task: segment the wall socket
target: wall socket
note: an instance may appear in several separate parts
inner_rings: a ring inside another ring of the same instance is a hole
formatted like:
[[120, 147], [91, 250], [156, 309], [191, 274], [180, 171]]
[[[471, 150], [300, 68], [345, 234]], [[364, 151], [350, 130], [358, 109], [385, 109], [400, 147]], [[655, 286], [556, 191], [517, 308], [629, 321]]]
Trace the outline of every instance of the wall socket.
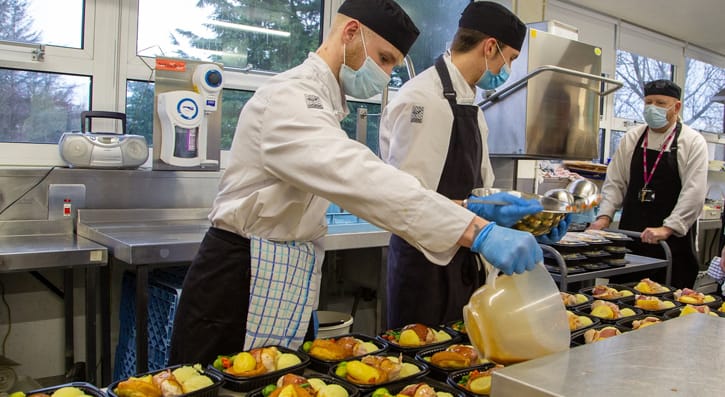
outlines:
[[83, 184], [50, 184], [48, 194], [48, 220], [54, 220], [66, 218], [71, 218], [75, 219], [77, 214], [77, 208], [85, 208], [86, 192], [86, 186]]

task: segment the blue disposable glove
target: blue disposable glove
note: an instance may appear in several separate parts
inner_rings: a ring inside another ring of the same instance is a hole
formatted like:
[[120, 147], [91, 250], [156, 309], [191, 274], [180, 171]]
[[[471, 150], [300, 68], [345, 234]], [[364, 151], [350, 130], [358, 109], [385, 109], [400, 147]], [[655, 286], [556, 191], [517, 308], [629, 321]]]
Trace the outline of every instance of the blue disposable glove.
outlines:
[[549, 233], [545, 235], [537, 236], [536, 238], [539, 243], [548, 244], [552, 244], [557, 242], [567, 233], [568, 227], [571, 221], [571, 214], [567, 214], [559, 223], [556, 227], [552, 228], [552, 229]]
[[[527, 215], [537, 213], [543, 211], [541, 204], [536, 199], [524, 199], [505, 192], [499, 192], [486, 196], [480, 196], [470, 195], [467, 200], [466, 207], [477, 215], [489, 221], [494, 222], [502, 226], [507, 227], [512, 226], [522, 218]], [[509, 205], [499, 205], [478, 203], [474, 200], [495, 201], [499, 201], [509, 203]]]
[[492, 221], [478, 233], [471, 247], [471, 250], [480, 254], [495, 267], [501, 270], [504, 274], [509, 275], [516, 273], [522, 273], [528, 270], [533, 270], [536, 264], [543, 262], [543, 254], [541, 249], [532, 234], [525, 232], [498, 226]]

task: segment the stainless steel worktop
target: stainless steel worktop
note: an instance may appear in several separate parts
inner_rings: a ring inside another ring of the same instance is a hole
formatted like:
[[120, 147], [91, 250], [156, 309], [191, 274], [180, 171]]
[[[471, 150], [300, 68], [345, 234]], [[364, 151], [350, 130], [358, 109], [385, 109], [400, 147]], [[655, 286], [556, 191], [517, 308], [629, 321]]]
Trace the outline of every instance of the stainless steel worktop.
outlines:
[[[78, 213], [78, 235], [82, 236], [108, 247], [115, 258], [129, 264], [153, 264], [187, 262], [192, 260], [206, 231], [210, 225], [207, 217], [210, 209], [204, 208], [186, 208], [182, 209], [81, 209]], [[326, 250], [337, 250], [387, 246], [391, 234], [372, 225], [366, 224], [352, 224], [330, 225], [323, 241]]]
[[579, 346], [566, 351], [511, 366], [494, 373], [492, 387], [492, 397], [525, 396], [557, 396], [566, 397], [600, 395], [623, 396], [722, 396], [725, 392], [725, 318], [695, 314], [666, 321], [665, 322], [588, 345]]
[[65, 268], [81, 265], [105, 265], [107, 261], [107, 251], [106, 247], [74, 234], [72, 219], [53, 221], [39, 220], [17, 221], [6, 221], [0, 222], [0, 272], [31, 271], [52, 268]]

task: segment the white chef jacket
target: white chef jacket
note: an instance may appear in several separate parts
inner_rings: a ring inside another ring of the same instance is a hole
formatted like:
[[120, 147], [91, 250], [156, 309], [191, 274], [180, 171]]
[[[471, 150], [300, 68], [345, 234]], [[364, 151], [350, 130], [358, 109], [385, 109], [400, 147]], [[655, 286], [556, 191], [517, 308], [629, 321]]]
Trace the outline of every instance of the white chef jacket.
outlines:
[[[663, 225], [673, 230], [673, 234], [678, 237], [684, 236], [697, 219], [702, 210], [707, 190], [708, 153], [706, 142], [702, 134], [683, 124], [677, 144], [677, 163], [682, 186], [676, 205], [668, 217], [664, 220]], [[631, 160], [637, 143], [645, 130], [646, 124], [630, 129], [622, 139], [611, 162], [608, 166], [606, 176], [602, 189], [602, 201], [600, 205], [598, 215], [607, 215], [611, 218], [616, 210], [622, 207], [629, 183]], [[659, 150], [668, 134], [676, 127], [674, 123], [665, 133], [658, 133], [649, 129], [648, 136], [648, 149]], [[634, 164], [638, 168], [637, 172], [643, 172], [642, 164]], [[672, 139], [664, 150], [669, 151], [673, 143]]]
[[[436, 190], [442, 174], [448, 152], [454, 118], [449, 102], [443, 95], [442, 83], [434, 65], [407, 82], [385, 108], [381, 119], [379, 137], [381, 158], [388, 163], [415, 176], [428, 189]], [[444, 59], [451, 78], [452, 84], [457, 96], [457, 103], [463, 105], [474, 105], [475, 93], [458, 69], [452, 62], [449, 54], [445, 54]], [[482, 154], [481, 173], [484, 187], [492, 187], [494, 180], [494, 176], [490, 162], [487, 142], [488, 130], [482, 110], [478, 109], [478, 122], [482, 145]]]
[[229, 165], [221, 177], [220, 188], [209, 217], [213, 226], [248, 237], [255, 236], [274, 241], [315, 241], [324, 236], [327, 230], [325, 213], [330, 201], [380, 227], [399, 235], [422, 252], [434, 263], [447, 264], [459, 247], [456, 243], [475, 215], [433, 191], [425, 189], [415, 178], [384, 163], [367, 147], [349, 138], [338, 123], [349, 112], [338, 82], [326, 63], [318, 55], [311, 53], [303, 64], [276, 76], [250, 99], [241, 112], [231, 149]]

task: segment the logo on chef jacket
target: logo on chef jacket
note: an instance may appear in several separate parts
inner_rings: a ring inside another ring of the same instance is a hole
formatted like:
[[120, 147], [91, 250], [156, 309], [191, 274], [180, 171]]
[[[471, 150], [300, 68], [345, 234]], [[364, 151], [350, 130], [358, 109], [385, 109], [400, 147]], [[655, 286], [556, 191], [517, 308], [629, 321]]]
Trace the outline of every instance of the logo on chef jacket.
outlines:
[[318, 96], [314, 95], [305, 94], [305, 98], [307, 107], [311, 109], [323, 109], [323, 105], [320, 98]]
[[415, 105], [412, 107], [411, 116], [411, 123], [421, 123], [423, 122], [424, 112], [424, 106]]
[[192, 120], [196, 118], [198, 114], [199, 110], [198, 104], [194, 100], [190, 98], [183, 98], [178, 102], [177, 107], [177, 112], [180, 117], [186, 120]]

